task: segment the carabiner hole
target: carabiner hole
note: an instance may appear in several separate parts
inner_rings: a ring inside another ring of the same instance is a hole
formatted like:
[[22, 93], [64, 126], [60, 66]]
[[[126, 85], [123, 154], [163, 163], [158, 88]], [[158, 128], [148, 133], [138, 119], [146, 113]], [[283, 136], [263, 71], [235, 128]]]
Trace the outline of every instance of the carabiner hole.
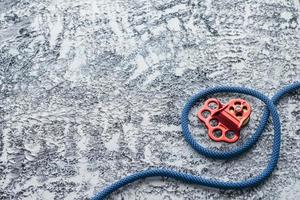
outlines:
[[211, 119], [209, 122], [212, 127], [216, 127], [219, 123], [217, 119]]
[[218, 107], [217, 103], [212, 101], [213, 102], [209, 102], [208, 107], [213, 110], [218, 108]]
[[216, 138], [220, 138], [222, 135], [222, 131], [219, 129], [215, 129], [214, 131], [213, 129], [213, 134]]
[[225, 134], [226, 138], [231, 139], [233, 139], [235, 136], [235, 132], [231, 130], [227, 131]]
[[232, 105], [229, 109], [230, 112], [233, 113], [234, 113], [234, 107]]
[[234, 103], [236, 106], [240, 106], [241, 104], [241, 102], [238, 102], [238, 101]]
[[210, 115], [211, 114], [210, 111], [206, 110], [204, 110], [201, 114], [204, 118], [208, 118]]
[[236, 112], [236, 117], [240, 118], [244, 115], [242, 113], [238, 112], [237, 114]]
[[248, 109], [246, 106], [243, 106], [243, 110], [245, 113]]

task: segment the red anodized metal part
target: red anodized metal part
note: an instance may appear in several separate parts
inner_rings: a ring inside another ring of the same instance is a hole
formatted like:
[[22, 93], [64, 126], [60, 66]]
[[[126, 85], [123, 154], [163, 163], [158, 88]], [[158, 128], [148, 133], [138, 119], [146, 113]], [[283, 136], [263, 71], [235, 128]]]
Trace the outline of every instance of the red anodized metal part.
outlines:
[[223, 105], [218, 99], [214, 98], [210, 98], [205, 102], [203, 107], [201, 107], [197, 114], [199, 119], [204, 123], [208, 130], [208, 134], [211, 139], [217, 142], [221, 142], [234, 143], [239, 139], [240, 135], [240, 131], [242, 127], [246, 125], [250, 118], [251, 111], [252, 111], [251, 107], [248, 102], [242, 99], [231, 99], [227, 104]]

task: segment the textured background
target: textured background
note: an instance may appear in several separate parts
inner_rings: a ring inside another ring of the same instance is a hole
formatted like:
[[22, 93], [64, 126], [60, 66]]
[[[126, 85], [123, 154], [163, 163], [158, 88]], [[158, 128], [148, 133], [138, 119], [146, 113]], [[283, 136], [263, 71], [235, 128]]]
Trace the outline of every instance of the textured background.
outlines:
[[[298, 0], [90, 0], [0, 0], [0, 195], [0, 199], [87, 199], [106, 185], [136, 171], [156, 166], [167, 166], [183, 171], [224, 180], [239, 180], [255, 176], [266, 166], [272, 143], [272, 126], [268, 127], [261, 140], [250, 152], [234, 160], [224, 161], [209, 159], [195, 153], [183, 139], [179, 124], [179, 114], [186, 100], [197, 91], [211, 86], [227, 84], [255, 88], [270, 96], [283, 86], [300, 79], [300, 5]], [[281, 158], [277, 168], [270, 179], [262, 186], [241, 191], [225, 191], [184, 184], [170, 179], [153, 178], [135, 183], [116, 192], [110, 199], [169, 200], [198, 199], [300, 199], [300, 92], [285, 98], [278, 107], [281, 114], [283, 135]], [[212, 143], [208, 138], [204, 126], [199, 123], [195, 114], [201, 103], [191, 113], [191, 128], [197, 140], [207, 147], [225, 149], [241, 144], [255, 129], [263, 108], [262, 102], [246, 96], [254, 111], [250, 123], [242, 132], [242, 138], [234, 145]], [[235, 95], [218, 95], [224, 102]]]

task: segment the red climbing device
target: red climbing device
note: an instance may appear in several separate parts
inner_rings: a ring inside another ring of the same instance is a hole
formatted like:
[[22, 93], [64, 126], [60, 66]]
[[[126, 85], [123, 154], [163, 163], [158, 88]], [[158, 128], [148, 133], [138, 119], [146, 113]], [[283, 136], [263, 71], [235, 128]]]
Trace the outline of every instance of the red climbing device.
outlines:
[[218, 142], [224, 141], [222, 142], [232, 143], [236, 142], [240, 136], [240, 132], [241, 128], [247, 124], [250, 118], [251, 108], [248, 102], [242, 99], [234, 99], [230, 100], [227, 104], [223, 105], [219, 100], [214, 98], [211, 98], [206, 101], [204, 105], [198, 112], [198, 118], [204, 123], [208, 130], [208, 134], [211, 139]]

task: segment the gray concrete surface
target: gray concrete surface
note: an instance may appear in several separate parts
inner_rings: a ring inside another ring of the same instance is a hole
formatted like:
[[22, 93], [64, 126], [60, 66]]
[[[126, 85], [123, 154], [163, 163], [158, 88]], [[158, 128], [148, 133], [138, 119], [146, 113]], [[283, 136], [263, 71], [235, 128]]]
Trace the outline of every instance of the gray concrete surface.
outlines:
[[[271, 150], [273, 132], [270, 125], [258, 144], [246, 154], [236, 159], [225, 161], [209, 159], [195, 153], [183, 139], [179, 123], [179, 115], [186, 100], [198, 90], [217, 85], [234, 85], [255, 88], [271, 96], [279, 89], [300, 78], [300, 6], [297, 0], [108, 0], [0, 0], [0, 153], [0, 199], [87, 199], [105, 186], [127, 175], [150, 167], [163, 166], [222, 180], [240, 180], [255, 176], [265, 167]], [[184, 184], [173, 180], [162, 178], [153, 178], [138, 182], [125, 187], [112, 195], [111, 199], [167, 200], [218, 199], [300, 199], [300, 91], [284, 99], [278, 106], [283, 124], [281, 157], [277, 169], [266, 183], [258, 187], [239, 191], [225, 191]], [[242, 144], [256, 128], [264, 105], [253, 98], [242, 96], [250, 102], [254, 110], [250, 123], [242, 132], [242, 138], [234, 145], [212, 143], [208, 138], [205, 128], [198, 121], [195, 114], [202, 102], [191, 111], [191, 128], [198, 141], [208, 148], [225, 149]], [[224, 102], [235, 95], [217, 95]]]

